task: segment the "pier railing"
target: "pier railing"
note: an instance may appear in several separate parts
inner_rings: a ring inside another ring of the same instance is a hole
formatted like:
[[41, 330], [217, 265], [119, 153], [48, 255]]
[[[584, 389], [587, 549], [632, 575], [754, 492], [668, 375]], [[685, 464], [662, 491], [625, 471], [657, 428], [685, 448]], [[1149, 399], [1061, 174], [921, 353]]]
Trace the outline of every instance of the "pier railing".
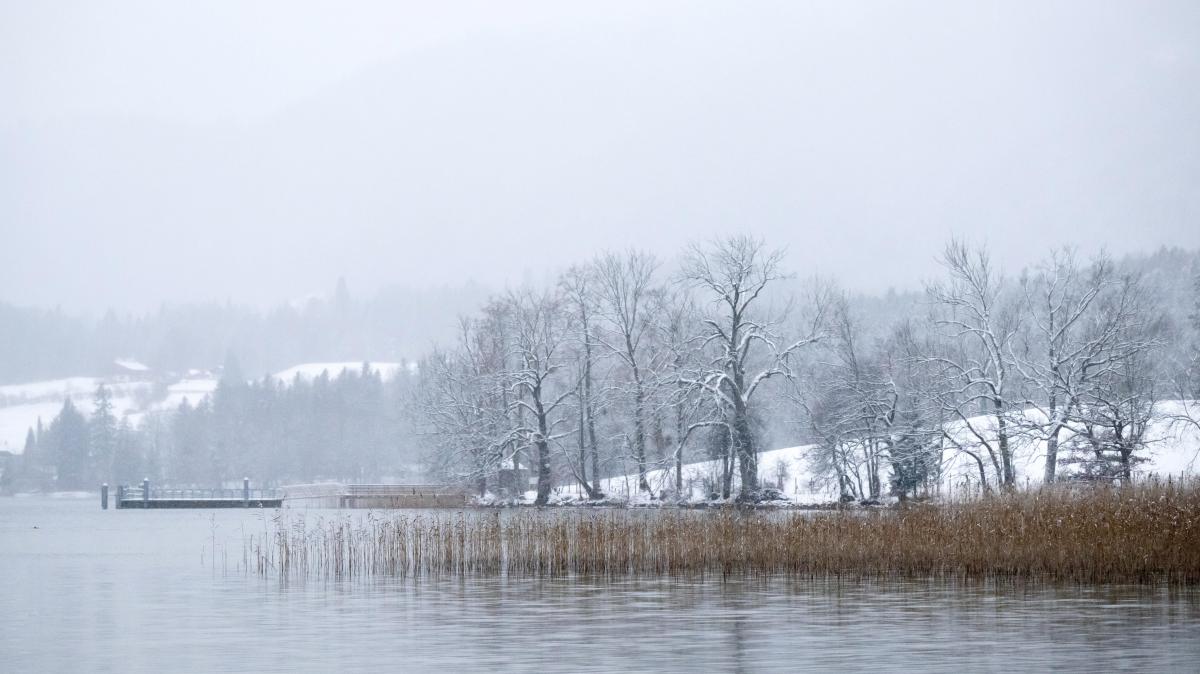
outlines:
[[[140, 485], [119, 485], [116, 489], [116, 508], [140, 508], [283, 507], [320, 508], [426, 508], [459, 507], [467, 505], [468, 493], [462, 486], [439, 484], [358, 484], [326, 483], [291, 485], [278, 488], [250, 488], [250, 481], [246, 477], [241, 488], [152, 487], [148, 479]], [[108, 485], [101, 485], [101, 508], [108, 508]]]
[[[152, 487], [148, 478], [139, 485], [117, 485], [115, 504], [117, 508], [197, 508], [220, 507], [280, 507], [282, 496], [278, 489], [268, 488], [251, 488], [249, 478], [244, 478], [242, 488], [164, 487]], [[108, 508], [108, 485], [104, 484], [101, 490], [101, 507]]]
[[[232, 500], [248, 498], [252, 500], [261, 499], [276, 499], [281, 497], [278, 489], [269, 488], [244, 490], [240, 488], [150, 488], [148, 498], [152, 500]], [[142, 500], [146, 497], [141, 487], [129, 487], [124, 490], [123, 500]]]

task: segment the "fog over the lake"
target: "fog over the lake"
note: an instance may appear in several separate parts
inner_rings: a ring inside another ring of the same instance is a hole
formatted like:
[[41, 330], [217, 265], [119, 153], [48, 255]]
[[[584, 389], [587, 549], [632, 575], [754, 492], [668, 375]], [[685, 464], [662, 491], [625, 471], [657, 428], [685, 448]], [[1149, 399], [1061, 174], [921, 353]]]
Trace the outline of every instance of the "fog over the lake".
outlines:
[[7, 1], [0, 14], [0, 301], [77, 310], [146, 309], [164, 300], [230, 299], [263, 305], [331, 288], [341, 274], [356, 288], [480, 282], [494, 286], [541, 278], [604, 248], [642, 247], [670, 259], [684, 241], [746, 231], [788, 248], [790, 270], [834, 274], [851, 290], [915, 287], [935, 271], [934, 257], [951, 233], [988, 243], [1004, 266], [1018, 269], [1062, 242], [1119, 253], [1200, 242], [1200, 3], [897, 3], [849, 8], [838, 2], [378, 3], [207, 2], [181, 8], [154, 2], [42, 3]]

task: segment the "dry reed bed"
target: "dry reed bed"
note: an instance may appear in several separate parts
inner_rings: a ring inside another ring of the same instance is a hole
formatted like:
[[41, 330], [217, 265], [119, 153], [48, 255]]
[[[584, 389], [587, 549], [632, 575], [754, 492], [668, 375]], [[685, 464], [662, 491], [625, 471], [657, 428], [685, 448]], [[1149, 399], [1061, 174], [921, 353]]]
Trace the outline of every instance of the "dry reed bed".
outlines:
[[962, 503], [881, 510], [805, 514], [789, 512], [601, 511], [544, 510], [509, 513], [471, 511], [446, 515], [373, 514], [317, 520], [276, 518], [274, 530], [246, 540], [244, 563], [259, 573], [295, 578], [341, 578], [370, 575], [411, 576], [455, 574], [505, 575], [509, 576], [759, 574], [1021, 578], [1091, 582], [1169, 582], [1194, 584], [1200, 580], [1200, 486], [1154, 483], [1121, 489], [1049, 490], [986, 498]]

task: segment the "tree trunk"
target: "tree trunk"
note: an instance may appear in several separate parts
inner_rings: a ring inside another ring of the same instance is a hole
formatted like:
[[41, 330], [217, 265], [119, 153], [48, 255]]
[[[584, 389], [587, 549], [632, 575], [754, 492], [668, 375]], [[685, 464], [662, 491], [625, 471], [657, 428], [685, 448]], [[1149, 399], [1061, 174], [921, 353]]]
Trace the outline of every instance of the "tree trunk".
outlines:
[[585, 361], [583, 386], [584, 394], [584, 400], [582, 406], [586, 420], [588, 448], [591, 456], [591, 488], [589, 492], [591, 498], [602, 498], [604, 495], [600, 480], [599, 461], [592, 396], [592, 349], [588, 325], [585, 314], [584, 330], [585, 344]]
[[587, 457], [585, 435], [586, 421], [585, 423], [586, 409], [586, 402], [580, 406], [579, 435], [578, 440], [579, 462], [579, 481], [586, 493], [589, 499], [595, 499], [599, 497], [597, 493], [598, 487], [597, 473], [593, 472], [592, 479], [593, 484], [589, 484], [587, 476]]
[[733, 442], [731, 437], [727, 443], [721, 458], [722, 473], [721, 486], [721, 498], [727, 500], [731, 494], [733, 453]]
[[1057, 425], [1047, 439], [1046, 446], [1046, 458], [1044, 478], [1044, 483], [1047, 485], [1052, 484], [1056, 478], [1056, 468], [1060, 429]]
[[[1054, 423], [1053, 429], [1046, 441], [1046, 459], [1044, 471], [1044, 484], [1048, 485], [1053, 483], [1056, 478], [1056, 469], [1059, 438], [1062, 426], [1057, 417], [1058, 402], [1056, 393], [1051, 393], [1048, 401], [1049, 417]], [[1051, 355], [1053, 359], [1054, 353], [1052, 349]], [[1055, 372], [1057, 376], [1057, 368]]]
[[759, 490], [759, 485], [757, 465], [757, 455], [745, 405], [738, 403], [734, 411], [734, 423], [733, 442], [739, 468], [739, 476], [741, 481], [738, 500], [752, 500], [756, 497]]
[[593, 487], [596, 498], [603, 498], [605, 494], [601, 486], [598, 449], [595, 440], [595, 432], [594, 425], [589, 417], [589, 430], [591, 450], [592, 476]]
[[868, 481], [871, 499], [878, 500], [881, 495], [881, 483], [879, 474], [878, 448], [873, 440], [866, 444], [869, 450], [870, 454], [867, 459], [868, 475]]
[[635, 382], [634, 435], [634, 448], [638, 471], [638, 485], [640, 491], [649, 492], [650, 488], [646, 476], [646, 460], [644, 406], [644, 393], [639, 374], [635, 366], [634, 371]]
[[684, 426], [682, 404], [682, 400], [675, 407], [675, 436], [676, 440], [675, 461], [675, 489], [677, 498], [682, 498], [682, 474], [684, 439]]
[[997, 424], [997, 440], [1002, 466], [1002, 483], [1006, 489], [1011, 489], [1015, 483], [1015, 479], [1006, 421], [1004, 414], [1004, 402], [999, 398], [993, 399]]
[[548, 501], [551, 489], [550, 470], [550, 458], [548, 444], [544, 439], [539, 439], [535, 444], [538, 457], [537, 496], [535, 501], [535, 505], [545, 505]]
[[535, 399], [537, 412], [538, 434], [534, 444], [537, 452], [537, 496], [534, 505], [545, 505], [548, 501], [551, 489], [550, 454], [547, 438], [548, 434], [548, 425], [545, 412], [542, 407], [540, 399]]

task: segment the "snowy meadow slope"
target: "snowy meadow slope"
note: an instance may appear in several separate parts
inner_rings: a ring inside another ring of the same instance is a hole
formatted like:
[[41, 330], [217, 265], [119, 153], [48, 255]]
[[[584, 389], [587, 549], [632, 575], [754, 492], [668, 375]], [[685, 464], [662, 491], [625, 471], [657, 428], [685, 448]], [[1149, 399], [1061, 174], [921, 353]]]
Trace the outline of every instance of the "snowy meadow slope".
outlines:
[[[39, 420], [44, 427], [49, 425], [62, 408], [67, 399], [86, 416], [93, 413], [95, 389], [102, 384], [111, 392], [114, 415], [137, 427], [150, 412], [175, 410], [186, 400], [193, 406], [212, 394], [217, 388], [219, 376], [209, 371], [195, 370], [180, 374], [155, 374], [133, 361], [124, 361], [121, 366], [131, 373], [107, 376], [81, 376], [0, 386], [0, 450], [15, 454], [23, 453], [27, 432], [37, 427]], [[271, 374], [270, 378], [287, 387], [297, 379], [310, 381], [324, 374], [332, 379], [347, 371], [361, 372], [363, 361], [302, 363]], [[371, 370], [387, 381], [404, 368], [404, 363], [370, 363]]]
[[[1146, 448], [1135, 472], [1136, 477], [1194, 477], [1200, 474], [1200, 428], [1176, 419], [1187, 408], [1194, 410], [1197, 403], [1193, 401], [1163, 401], [1155, 407], [1155, 416], [1146, 432]], [[812, 455], [817, 445], [802, 445], [760, 452], [758, 462], [759, 477], [763, 484], [776, 485], [783, 473], [782, 491], [789, 500], [798, 504], [818, 504], [836, 501], [839, 496], [836, 480], [814, 473]], [[940, 488], [943, 495], [950, 496], [959, 493], [977, 493], [979, 486], [978, 465], [970, 455], [948, 444], [941, 455]], [[1014, 438], [1014, 462], [1017, 473], [1017, 486], [1026, 488], [1040, 485], [1044, 479], [1045, 441], [1025, 436]], [[683, 468], [684, 492], [688, 500], [705, 500], [709, 496], [704, 486], [718, 483], [721, 472], [720, 462], [716, 460], [686, 462]], [[635, 501], [647, 501], [649, 496], [637, 493], [637, 472], [632, 472], [601, 481], [605, 494]], [[656, 468], [647, 472], [647, 480], [655, 494], [674, 491], [675, 473], [674, 468]], [[947, 433], [969, 451], [980, 450], [979, 440], [972, 437], [962, 421], [947, 426]], [[576, 486], [559, 489], [559, 498], [582, 498], [582, 490]], [[988, 429], [990, 417], [978, 417], [968, 420], [975, 429]], [[888, 484], [886, 463], [881, 470], [884, 485]], [[1027, 411], [1031, 421], [1036, 420], [1037, 412]], [[1071, 434], [1064, 433], [1064, 444]], [[859, 478], [864, 482], [867, 476], [860, 474]], [[984, 440], [995, 440], [985, 434]]]

